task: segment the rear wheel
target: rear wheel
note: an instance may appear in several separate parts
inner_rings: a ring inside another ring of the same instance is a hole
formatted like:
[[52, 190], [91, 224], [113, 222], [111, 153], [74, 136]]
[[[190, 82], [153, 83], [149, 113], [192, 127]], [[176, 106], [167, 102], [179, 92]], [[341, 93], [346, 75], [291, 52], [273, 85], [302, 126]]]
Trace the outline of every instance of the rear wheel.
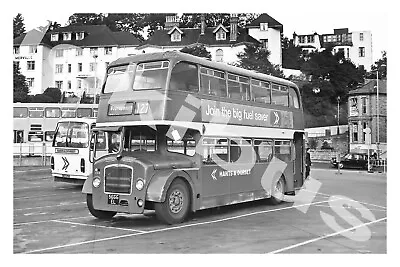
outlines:
[[110, 219], [114, 216], [115, 216], [117, 212], [109, 211], [104, 211], [95, 209], [93, 206], [92, 194], [87, 194], [87, 206], [91, 214], [97, 218], [102, 219]]
[[284, 177], [282, 175], [278, 181], [277, 181], [272, 189], [272, 195], [270, 199], [270, 201], [273, 205], [277, 205], [283, 202], [284, 191], [285, 185]]
[[190, 209], [190, 205], [191, 201], [188, 187], [185, 182], [179, 179], [175, 179], [171, 184], [167, 191], [165, 200], [161, 203], [155, 203], [155, 209], [157, 218], [161, 221], [167, 224], [174, 224], [183, 222], [187, 217], [189, 213]]

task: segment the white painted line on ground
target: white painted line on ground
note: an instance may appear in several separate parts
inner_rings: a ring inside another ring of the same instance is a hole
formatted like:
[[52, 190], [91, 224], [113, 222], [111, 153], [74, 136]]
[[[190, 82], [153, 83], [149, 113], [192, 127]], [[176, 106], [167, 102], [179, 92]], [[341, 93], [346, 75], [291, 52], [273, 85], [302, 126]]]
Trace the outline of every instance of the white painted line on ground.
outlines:
[[[370, 211], [374, 210], [375, 211], [380, 211], [385, 212], [388, 210], [384, 209], [377, 209], [361, 208], [355, 208], [351, 206], [345, 208], [349, 209], [364, 210]], [[324, 207], [328, 208], [335, 207], [341, 207], [343, 206], [327, 205], [316, 205], [314, 206], [320, 207]]]
[[348, 228], [341, 231], [336, 232], [316, 238], [308, 240], [307, 241], [296, 244], [283, 248], [270, 252], [266, 253], [269, 254], [274, 254], [282, 252], [295, 248], [321, 240], [331, 237], [339, 235], [346, 232], [354, 230], [358, 228], [366, 226], [372, 224], [380, 222], [387, 219], [387, 217], [385, 217], [374, 221], [358, 225], [354, 227]]
[[61, 194], [59, 193], [57, 194], [41, 195], [32, 196], [22, 197], [18, 197], [14, 198], [14, 200], [27, 199], [42, 197], [54, 196], [58, 196], [68, 194], [78, 194], [76, 193], [82, 194], [82, 192], [68, 192], [64, 193]]
[[[328, 200], [322, 201], [309, 204], [304, 204], [275, 209], [255, 212], [225, 218], [221, 219], [203, 222], [184, 225], [181, 226], [169, 227], [161, 229], [151, 230], [144, 233], [135, 233], [117, 236], [106, 238], [90, 240], [81, 242], [63, 245], [56, 246], [47, 248], [33, 250], [25, 252], [26, 254], [33, 253], [48, 251], [57, 249], [70, 247], [100, 242], [119, 239], [124, 238], [135, 236], [155, 233], [173, 230], [203, 225], [221, 222], [250, 216], [255, 215], [285, 210], [305, 206], [319, 204], [328, 202]], [[341, 200], [339, 199], [331, 200], [332, 201]]]
[[64, 203], [56, 205], [48, 206], [33, 207], [29, 208], [15, 209], [13, 210], [16, 211], [30, 210], [34, 209], [47, 208], [58, 207], [63, 206], [74, 205], [86, 203], [87, 202], [76, 202], [74, 203]]
[[64, 221], [60, 220], [53, 220], [51, 221], [61, 223], [68, 224], [84, 226], [87, 226], [99, 228], [104, 228], [111, 229], [122, 230], [135, 232], [142, 233], [146, 233], [148, 232], [144, 231], [132, 229], [127, 228], [111, 227], [99, 225], [89, 224], [80, 223]]
[[[28, 225], [34, 224], [45, 223], [53, 221], [55, 219], [48, 219], [50, 220], [34, 221], [22, 223], [17, 223], [13, 224], [13, 226], [17, 226]], [[67, 218], [58, 219], [61, 220], [67, 219], [70, 220], [86, 218], [93, 218], [93, 217], [91, 214], [90, 216], [75, 217]]]
[[51, 171], [51, 169], [49, 168], [42, 168], [44, 169], [40, 169], [24, 170], [15, 170], [12, 172], [17, 173], [29, 172], [42, 171]]
[[[348, 199], [347, 200], [360, 203], [361, 204], [373, 206], [381, 208], [386, 210], [387, 209], [386, 207], [373, 204], [359, 201], [358, 200], [354, 200], [350, 198]], [[327, 194], [311, 191], [306, 189], [302, 189], [308, 192], [313, 193], [324, 196], [329, 197], [330, 197], [332, 196]], [[335, 196], [334, 194], [333, 196]]]

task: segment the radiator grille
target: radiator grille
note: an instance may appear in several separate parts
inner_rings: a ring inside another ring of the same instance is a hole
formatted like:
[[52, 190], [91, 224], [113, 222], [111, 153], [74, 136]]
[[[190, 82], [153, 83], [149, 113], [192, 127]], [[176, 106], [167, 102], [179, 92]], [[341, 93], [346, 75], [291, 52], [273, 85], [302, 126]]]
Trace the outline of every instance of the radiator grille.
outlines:
[[129, 167], [121, 166], [111, 166], [105, 169], [105, 192], [110, 193], [115, 193], [130, 194], [131, 192], [131, 187], [133, 176], [133, 169]]

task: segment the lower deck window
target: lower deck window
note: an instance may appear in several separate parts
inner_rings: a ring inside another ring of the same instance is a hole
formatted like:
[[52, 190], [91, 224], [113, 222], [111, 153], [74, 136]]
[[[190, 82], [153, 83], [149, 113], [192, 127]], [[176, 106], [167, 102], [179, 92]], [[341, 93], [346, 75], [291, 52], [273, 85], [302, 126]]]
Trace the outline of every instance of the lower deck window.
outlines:
[[203, 153], [202, 157], [203, 159], [203, 163], [207, 165], [213, 164], [217, 164], [217, 162], [221, 161], [225, 162], [229, 162], [228, 145], [228, 140], [225, 138], [204, 138], [203, 141]]

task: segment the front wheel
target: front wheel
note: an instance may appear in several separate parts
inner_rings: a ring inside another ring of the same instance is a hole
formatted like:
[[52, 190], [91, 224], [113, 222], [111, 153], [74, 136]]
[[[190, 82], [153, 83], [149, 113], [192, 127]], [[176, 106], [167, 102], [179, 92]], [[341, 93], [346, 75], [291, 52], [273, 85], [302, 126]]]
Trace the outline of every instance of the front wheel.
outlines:
[[284, 178], [282, 175], [278, 181], [277, 181], [275, 185], [272, 189], [272, 195], [270, 199], [270, 201], [273, 205], [277, 205], [283, 202], [284, 191], [285, 185]]
[[187, 217], [189, 213], [190, 209], [190, 205], [191, 201], [188, 188], [185, 182], [179, 179], [175, 179], [171, 184], [167, 191], [165, 200], [161, 203], [155, 203], [155, 209], [157, 218], [161, 221], [167, 224], [174, 224], [183, 222]]
[[104, 211], [95, 209], [93, 206], [92, 194], [87, 194], [87, 206], [91, 214], [95, 217], [101, 219], [110, 219], [114, 216], [115, 216], [117, 212], [109, 211]]

